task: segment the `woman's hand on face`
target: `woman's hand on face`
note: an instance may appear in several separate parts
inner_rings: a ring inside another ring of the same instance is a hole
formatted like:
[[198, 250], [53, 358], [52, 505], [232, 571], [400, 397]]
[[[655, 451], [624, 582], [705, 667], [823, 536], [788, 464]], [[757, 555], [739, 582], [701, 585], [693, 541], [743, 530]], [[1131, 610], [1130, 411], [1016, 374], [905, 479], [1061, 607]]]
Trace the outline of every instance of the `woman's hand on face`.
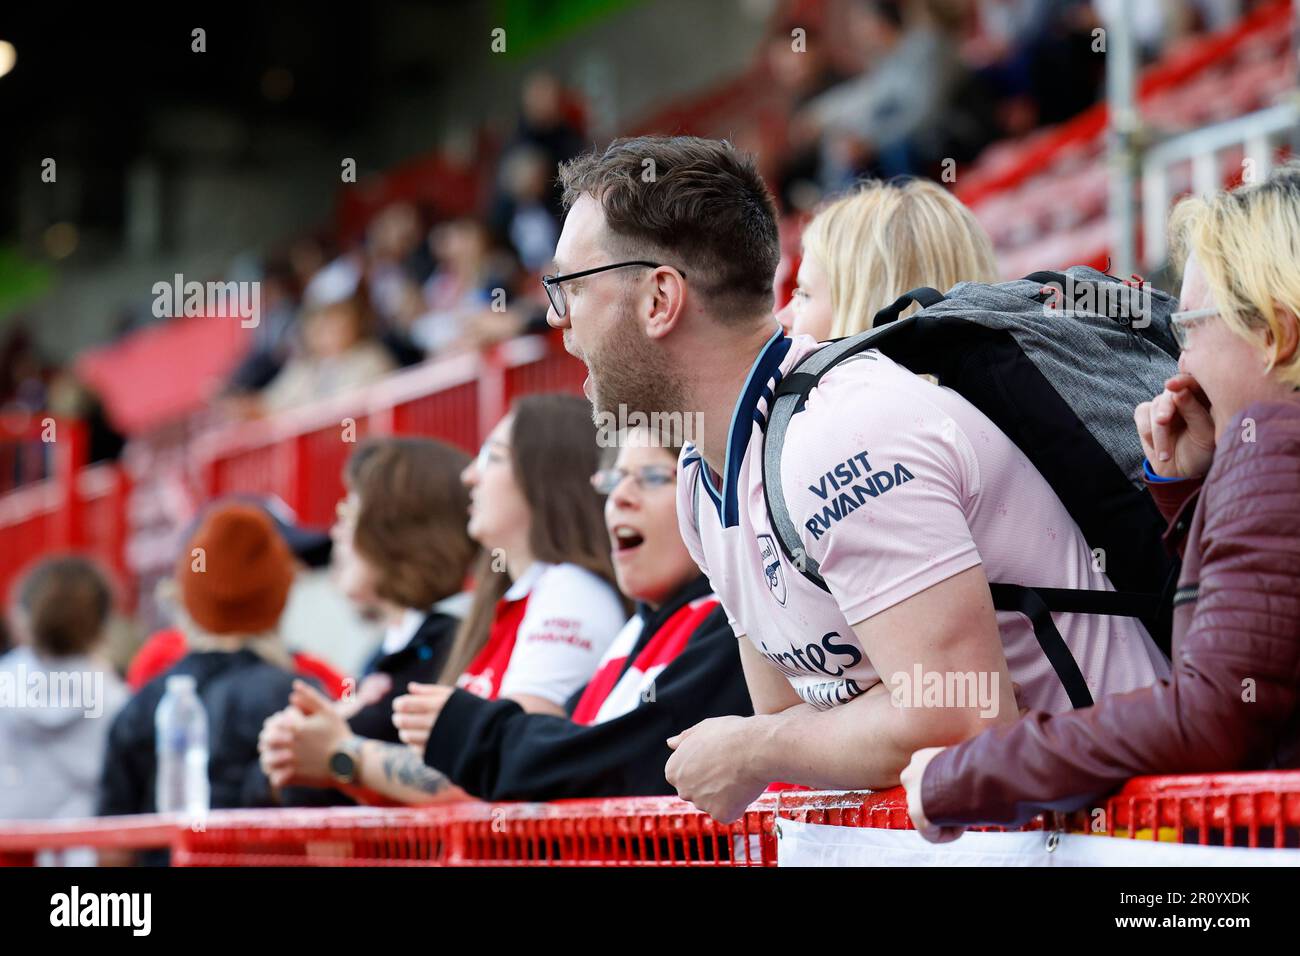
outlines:
[[1180, 373], [1167, 380], [1165, 391], [1150, 401], [1140, 404], [1135, 410], [1134, 419], [1144, 451], [1152, 469], [1157, 475], [1167, 478], [1197, 478], [1207, 473], [1212, 462], [1215, 443], [1215, 430], [1208, 401], [1193, 377], [1185, 373]]

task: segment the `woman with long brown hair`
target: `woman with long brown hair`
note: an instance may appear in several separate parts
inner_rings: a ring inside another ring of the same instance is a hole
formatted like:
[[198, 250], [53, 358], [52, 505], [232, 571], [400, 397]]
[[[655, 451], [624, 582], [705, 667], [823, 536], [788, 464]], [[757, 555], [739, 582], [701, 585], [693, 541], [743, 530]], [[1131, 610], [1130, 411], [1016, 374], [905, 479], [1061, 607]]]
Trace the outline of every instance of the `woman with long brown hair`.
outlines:
[[564, 701], [589, 679], [605, 649], [626, 619], [626, 607], [616, 589], [600, 497], [590, 486], [590, 476], [599, 469], [599, 451], [589, 405], [584, 399], [563, 395], [541, 395], [522, 398], [489, 435], [477, 457], [461, 476], [470, 491], [469, 534], [484, 548], [475, 572], [475, 595], [440, 678], [440, 683], [455, 684], [486, 698], [511, 697], [529, 711], [562, 714]]

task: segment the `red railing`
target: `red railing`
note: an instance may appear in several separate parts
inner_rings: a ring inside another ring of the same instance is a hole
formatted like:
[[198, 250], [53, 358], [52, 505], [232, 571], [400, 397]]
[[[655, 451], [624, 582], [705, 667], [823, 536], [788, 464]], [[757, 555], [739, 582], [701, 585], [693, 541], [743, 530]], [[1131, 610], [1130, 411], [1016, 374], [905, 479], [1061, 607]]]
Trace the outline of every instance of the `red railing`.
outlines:
[[[107, 850], [170, 848], [174, 866], [768, 866], [777, 864], [776, 828], [783, 819], [830, 826], [911, 829], [901, 789], [878, 792], [787, 792], [764, 794], [736, 823], [720, 824], [678, 799], [661, 797], [504, 804], [465, 801], [421, 808], [355, 808], [214, 811], [194, 826], [179, 818], [147, 816], [49, 823], [0, 823], [0, 863], [30, 865], [38, 851], [88, 846]], [[1242, 847], [1300, 848], [1300, 770], [1136, 778], [1095, 810], [1036, 819], [1024, 829], [1057, 829], [1106, 837]]]
[[[243, 491], [276, 495], [292, 508], [304, 524], [325, 527], [332, 521], [335, 504], [342, 493], [341, 469], [356, 442], [371, 434], [415, 434], [441, 438], [472, 452], [517, 396], [542, 391], [579, 392], [586, 368], [563, 350], [558, 335], [520, 338], [483, 353], [470, 353], [421, 365], [366, 388], [264, 420], [227, 426], [207, 433], [190, 444], [189, 461], [208, 497]], [[41, 417], [0, 419], [0, 447], [36, 447], [49, 475], [0, 496], [0, 596], [28, 563], [54, 551], [88, 551], [119, 576], [130, 598], [133, 588], [128, 553], [133, 478], [144, 484], [151, 477], [118, 463], [87, 466], [85, 430], [80, 423]], [[40, 443], [52, 420], [58, 440]]]
[[210, 433], [194, 445], [193, 456], [208, 494], [213, 497], [239, 491], [275, 494], [287, 503], [306, 525], [326, 526], [332, 521], [336, 502], [342, 494], [341, 468], [357, 442], [369, 435], [415, 434], [442, 439], [472, 452], [518, 396], [540, 391], [579, 393], [586, 367], [563, 350], [558, 335], [526, 337], [508, 342], [482, 353], [470, 353], [429, 363], [394, 375], [373, 386], [282, 414], [270, 420], [234, 425]]
[[122, 569], [125, 489], [111, 465], [87, 466], [87, 430], [82, 422], [45, 415], [4, 415], [0, 417], [0, 460], [17, 469], [19, 463], [28, 482], [0, 496], [0, 595], [6, 594], [11, 579], [34, 554], [56, 551], [82, 550], [97, 556], [110, 568]]
[[[994, 194], [1012, 189], [1050, 167], [1063, 155], [1098, 140], [1106, 130], [1109, 117], [1107, 103], [1099, 102], [1075, 117], [1055, 127], [1031, 135], [1020, 148], [1007, 149], [999, 161], [986, 156], [954, 190], [966, 205], [975, 206]], [[1137, 95], [1144, 101], [1174, 89], [1234, 54], [1257, 36], [1289, 30], [1294, 0], [1278, 0], [1260, 6], [1228, 30], [1191, 40], [1142, 72]]]

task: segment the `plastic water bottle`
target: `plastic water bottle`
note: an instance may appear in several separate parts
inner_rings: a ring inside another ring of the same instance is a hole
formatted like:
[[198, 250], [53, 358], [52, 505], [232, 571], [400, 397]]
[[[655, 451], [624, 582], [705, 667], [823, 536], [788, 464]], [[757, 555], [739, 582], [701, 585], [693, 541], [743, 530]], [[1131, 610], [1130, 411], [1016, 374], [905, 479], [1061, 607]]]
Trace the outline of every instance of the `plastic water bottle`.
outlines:
[[167, 678], [165, 692], [156, 709], [155, 716], [157, 770], [156, 783], [156, 808], [159, 813], [183, 813], [193, 820], [201, 819], [210, 809], [210, 795], [208, 773], [209, 742], [207, 717], [202, 702], [198, 696], [194, 677], [189, 675], [172, 675]]

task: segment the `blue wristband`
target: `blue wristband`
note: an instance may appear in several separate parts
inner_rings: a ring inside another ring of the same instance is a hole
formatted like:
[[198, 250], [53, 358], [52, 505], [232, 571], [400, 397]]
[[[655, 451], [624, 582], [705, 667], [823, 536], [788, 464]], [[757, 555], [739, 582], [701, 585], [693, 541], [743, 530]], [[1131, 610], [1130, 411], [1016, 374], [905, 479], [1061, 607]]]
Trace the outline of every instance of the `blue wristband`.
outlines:
[[1174, 477], [1166, 477], [1158, 475], [1153, 471], [1148, 460], [1144, 457], [1143, 464], [1144, 474], [1147, 481], [1154, 483], [1160, 483], [1177, 482], [1185, 479]]

